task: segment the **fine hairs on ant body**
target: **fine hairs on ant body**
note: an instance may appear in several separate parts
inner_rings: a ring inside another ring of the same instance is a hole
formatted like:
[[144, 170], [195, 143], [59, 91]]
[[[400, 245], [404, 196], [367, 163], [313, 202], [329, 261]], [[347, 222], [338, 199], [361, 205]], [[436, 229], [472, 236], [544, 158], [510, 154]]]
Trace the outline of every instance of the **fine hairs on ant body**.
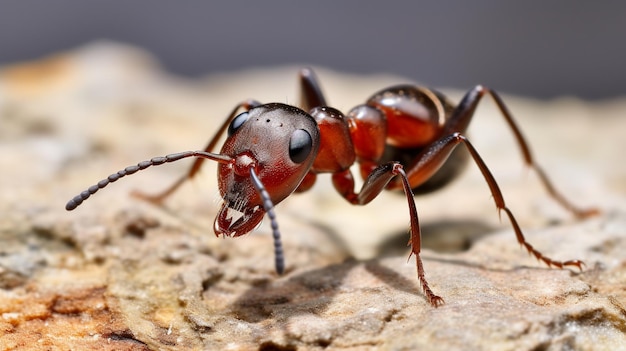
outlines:
[[[414, 195], [439, 189], [459, 174], [461, 167], [469, 158], [467, 153], [453, 152], [458, 144], [463, 144], [489, 186], [498, 210], [507, 214], [520, 245], [545, 264], [557, 267], [574, 266], [582, 269], [583, 262], [579, 260], [556, 261], [544, 255], [527, 242], [515, 218], [507, 206], [494, 177], [476, 150], [464, 134], [482, 97], [486, 94], [491, 96], [514, 134], [526, 164], [535, 170], [550, 196], [577, 217], [582, 218], [595, 214], [596, 209], [579, 209], [566, 200], [553, 186], [542, 169], [535, 163], [527, 143], [502, 100], [496, 92], [479, 85], [470, 90], [456, 107], [439, 92], [418, 86], [400, 85], [381, 90], [346, 114], [328, 106], [313, 70], [306, 68], [300, 71], [301, 104], [300, 108], [280, 103], [263, 104], [250, 99], [236, 106], [203, 151], [186, 151], [144, 161], [114, 173], [67, 202], [66, 209], [70, 212], [99, 190], [118, 179], [149, 167], [193, 157], [195, 161], [188, 172], [160, 194], [153, 195], [137, 192], [132, 195], [159, 205], [182, 184], [196, 175], [205, 159], [216, 161], [218, 165], [218, 186], [223, 202], [215, 220], [214, 229], [216, 236], [241, 236], [255, 229], [266, 213], [270, 219], [274, 241], [276, 272], [281, 275], [284, 271], [284, 257], [274, 206], [294, 192], [303, 192], [312, 188], [318, 173], [331, 173], [334, 188], [352, 205], [366, 205], [384, 190], [403, 190], [408, 204], [410, 220], [410, 254], [415, 256], [418, 279], [429, 303], [436, 307], [444, 303], [443, 299], [433, 293], [428, 284], [420, 255], [421, 237]], [[351, 167], [357, 161], [365, 183], [357, 194]], [[212, 152], [225, 131], [228, 135], [219, 154]], [[242, 215], [233, 222], [233, 210]]]

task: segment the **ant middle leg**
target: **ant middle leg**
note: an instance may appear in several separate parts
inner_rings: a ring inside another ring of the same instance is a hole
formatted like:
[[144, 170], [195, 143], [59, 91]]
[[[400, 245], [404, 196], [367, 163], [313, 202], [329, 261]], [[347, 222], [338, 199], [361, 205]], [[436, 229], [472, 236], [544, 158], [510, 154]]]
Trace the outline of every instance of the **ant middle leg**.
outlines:
[[579, 218], [584, 218], [598, 214], [597, 208], [579, 208], [564, 197], [554, 186], [543, 169], [537, 164], [533, 157], [528, 143], [521, 132], [510, 112], [499, 95], [494, 90], [478, 85], [469, 91], [468, 91], [447, 120], [443, 128], [443, 135], [450, 135], [454, 133], [464, 133], [472, 118], [475, 110], [482, 97], [486, 94], [491, 96], [513, 133], [522, 153], [525, 162], [527, 166], [535, 170], [538, 176], [540, 181], [550, 196], [564, 208], [572, 213]]
[[[196, 158], [189, 170], [186, 174], [181, 177], [166, 189], [156, 194], [149, 194], [136, 190], [131, 192], [131, 196], [156, 204], [162, 204], [163, 201], [173, 193], [186, 181], [193, 178], [197, 174], [206, 158]], [[247, 111], [255, 107], [260, 105], [260, 102], [250, 99], [235, 106], [213, 137], [204, 149], [203, 152], [213, 152], [218, 142], [228, 127], [231, 121], [238, 113], [240, 109]]]
[[425, 276], [425, 272], [420, 255], [421, 247], [421, 232], [415, 202], [410, 184], [402, 165], [398, 162], [388, 162], [377, 167], [372, 170], [367, 177], [359, 193], [355, 193], [354, 188], [355, 185], [353, 175], [349, 169], [337, 172], [332, 174], [332, 178], [333, 184], [338, 192], [347, 200], [354, 205], [365, 205], [374, 199], [385, 189], [387, 185], [394, 177], [398, 177], [401, 181], [409, 209], [410, 221], [410, 239], [408, 245], [412, 248], [409, 257], [415, 254], [417, 274], [422, 289], [427, 299], [432, 306], [437, 307], [443, 304], [444, 300], [439, 296], [435, 295], [430, 288]]

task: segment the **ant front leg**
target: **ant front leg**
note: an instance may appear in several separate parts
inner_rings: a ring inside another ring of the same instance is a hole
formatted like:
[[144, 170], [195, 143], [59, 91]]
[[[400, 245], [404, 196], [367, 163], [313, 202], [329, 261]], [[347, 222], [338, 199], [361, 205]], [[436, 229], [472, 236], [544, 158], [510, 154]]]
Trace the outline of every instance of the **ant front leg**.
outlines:
[[[160, 204], [173, 193], [186, 181], [194, 177], [198, 173], [205, 158], [196, 158], [194, 162], [187, 173], [180, 178], [170, 186], [158, 194], [149, 194], [139, 191], [133, 191], [130, 195], [155, 204]], [[228, 127], [232, 119], [238, 115], [237, 112], [241, 109], [248, 111], [261, 103], [254, 100], [248, 100], [238, 104], [230, 113], [228, 117], [220, 127], [214, 136], [209, 142], [203, 151], [206, 152], [213, 152], [218, 142]]]
[[464, 133], [473, 116], [475, 110], [482, 97], [486, 94], [491, 96], [511, 129], [522, 152], [525, 163], [537, 173], [541, 182], [546, 189], [550, 196], [562, 206], [579, 218], [585, 218], [597, 214], [598, 210], [594, 208], [582, 209], [576, 206], [569, 201], [559, 192], [555, 188], [545, 172], [535, 161], [530, 150], [529, 144], [525, 139], [510, 112], [499, 95], [495, 91], [479, 85], [467, 92], [450, 117], [444, 126], [443, 135], [450, 135], [456, 132], [460, 133]]

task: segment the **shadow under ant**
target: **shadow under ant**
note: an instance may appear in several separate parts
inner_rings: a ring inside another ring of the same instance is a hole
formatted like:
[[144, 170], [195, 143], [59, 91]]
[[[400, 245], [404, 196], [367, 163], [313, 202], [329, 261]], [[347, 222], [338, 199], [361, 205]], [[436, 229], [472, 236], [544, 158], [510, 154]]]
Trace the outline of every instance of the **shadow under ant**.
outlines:
[[[421, 241], [423, 249], [428, 249], [440, 253], [455, 253], [469, 250], [473, 244], [481, 238], [495, 232], [496, 228], [479, 221], [473, 220], [451, 220], [447, 219], [438, 221], [423, 223], [421, 229], [422, 240]], [[406, 249], [408, 234], [406, 231], [398, 231], [387, 235], [385, 240], [380, 243], [376, 249], [376, 257], [388, 257], [402, 255], [406, 253]]]
[[[392, 235], [378, 247], [376, 258], [363, 261], [350, 258], [344, 262], [306, 271], [290, 276], [283, 280], [269, 280], [261, 284], [252, 286], [230, 305], [231, 312], [238, 318], [253, 323], [260, 322], [273, 316], [280, 319], [287, 319], [300, 314], [317, 314], [324, 310], [332, 303], [333, 299], [340, 291], [346, 276], [357, 266], [362, 264], [367, 272], [379, 279], [382, 283], [396, 290], [405, 292], [427, 301], [420, 288], [418, 282], [407, 278], [393, 269], [381, 264], [381, 260], [387, 257], [408, 255], [407, 240], [407, 233], [398, 233]], [[480, 222], [465, 221], [439, 222], [424, 226], [424, 232], [431, 232], [426, 236], [448, 234], [464, 230], [470, 232], [467, 237], [477, 238], [479, 233], [489, 232], [488, 227]], [[312, 223], [316, 227], [323, 228], [323, 232], [334, 242], [339, 242], [342, 247], [346, 247], [337, 231], [320, 223]], [[479, 266], [459, 260], [442, 260], [424, 257], [426, 261], [435, 260], [447, 263], [472, 266]]]
[[[464, 220], [447, 219], [423, 223], [421, 227], [422, 247], [440, 253], [453, 253], [467, 251], [478, 240], [495, 232], [497, 228], [476, 220], [468, 219]], [[406, 254], [406, 250], [409, 233], [405, 231], [397, 231], [384, 234], [385, 239], [380, 242], [375, 250], [375, 257], [392, 257]], [[322, 220], [307, 219], [294, 212], [288, 215], [293, 218], [308, 226], [315, 228], [327, 238], [330, 243], [344, 252], [350, 252], [349, 246], [342, 236], [340, 232]]]
[[380, 264], [379, 259], [373, 259], [364, 262], [350, 259], [345, 262], [303, 272], [293, 275], [282, 281], [269, 281], [265, 284], [251, 287], [229, 306], [233, 314], [239, 319], [252, 323], [257, 323], [272, 317], [281, 320], [286, 320], [297, 315], [308, 314], [318, 314], [326, 309], [332, 302], [335, 296], [340, 293], [345, 277], [358, 265], [363, 264], [366, 270], [394, 289], [417, 295], [421, 293], [418, 284], [406, 278], [400, 274]]
[[[336, 295], [340, 293], [346, 276], [358, 265], [363, 265], [366, 271], [379, 279], [381, 283], [395, 290], [412, 294], [427, 303], [417, 281], [409, 279], [392, 268], [382, 265], [380, 261], [387, 257], [407, 256], [406, 233], [395, 233], [379, 245], [376, 258], [362, 261], [351, 258], [344, 262], [302, 272], [290, 276], [284, 280], [269, 280], [261, 284], [251, 287], [229, 306], [233, 314], [239, 319], [252, 323], [257, 323], [270, 318], [281, 320], [287, 320], [295, 316], [305, 314], [318, 314], [328, 308]], [[494, 232], [492, 227], [478, 221], [465, 220], [461, 221], [444, 221], [425, 224], [423, 228], [425, 247], [437, 252], [455, 252], [466, 251], [478, 239]], [[537, 270], [554, 269], [549, 267], [525, 265], [513, 265], [509, 268], [496, 268], [470, 260], [422, 255], [424, 261], [436, 262], [487, 271], [504, 273], [525, 270]], [[439, 235], [455, 235], [460, 233], [464, 237], [462, 242], [467, 243], [462, 247], [455, 246], [451, 247], [440, 246], [430, 247], [428, 237]], [[337, 235], [336, 231], [331, 230], [327, 235]], [[572, 274], [580, 274], [573, 270]]]

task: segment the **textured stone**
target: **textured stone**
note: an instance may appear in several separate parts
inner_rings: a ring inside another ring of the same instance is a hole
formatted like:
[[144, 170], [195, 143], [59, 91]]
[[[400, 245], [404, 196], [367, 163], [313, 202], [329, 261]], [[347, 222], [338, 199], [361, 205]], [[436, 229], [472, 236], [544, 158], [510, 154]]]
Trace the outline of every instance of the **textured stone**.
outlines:
[[[496, 177], [508, 203], [533, 246], [555, 259], [582, 259], [587, 265], [583, 271], [548, 269], [521, 250], [505, 216], [500, 223], [485, 182], [472, 164], [455, 183], [440, 192], [416, 198], [425, 244], [422, 255], [431, 288], [447, 301], [441, 308], [431, 308], [420, 292], [413, 259], [407, 262], [408, 214], [404, 197], [387, 193], [364, 207], [350, 206], [335, 193], [327, 177], [321, 177], [312, 191], [290, 197], [276, 209], [284, 241], [287, 267], [284, 277], [275, 275], [270, 231], [267, 222], [252, 234], [233, 239], [217, 239], [212, 233], [213, 217], [218, 208], [214, 165], [207, 165], [201, 177], [185, 185], [160, 208], [129, 198], [130, 190], [158, 191], [183, 174], [190, 163], [183, 161], [141, 172], [102, 189], [74, 212], [64, 211], [65, 201], [113, 172], [146, 159], [184, 150], [201, 149], [233, 106], [247, 97], [263, 101], [296, 102], [296, 67], [237, 72], [188, 81], [163, 73], [154, 59], [137, 49], [110, 43], [96, 43], [74, 51], [0, 70], [0, 339], [0, 350], [94, 349], [99, 350], [336, 350], [384, 349], [395, 350], [626, 350], [626, 167], [623, 160], [626, 100], [589, 103], [568, 98], [544, 102], [504, 96], [507, 103], [529, 140], [536, 155], [559, 189], [578, 204], [600, 206], [602, 214], [584, 221], [575, 220], [548, 197], [531, 171], [526, 177], [512, 135], [491, 102], [482, 103], [470, 128], [470, 138]], [[356, 77], [318, 70], [330, 104], [345, 111], [385, 85], [407, 81], [389, 76]]]

